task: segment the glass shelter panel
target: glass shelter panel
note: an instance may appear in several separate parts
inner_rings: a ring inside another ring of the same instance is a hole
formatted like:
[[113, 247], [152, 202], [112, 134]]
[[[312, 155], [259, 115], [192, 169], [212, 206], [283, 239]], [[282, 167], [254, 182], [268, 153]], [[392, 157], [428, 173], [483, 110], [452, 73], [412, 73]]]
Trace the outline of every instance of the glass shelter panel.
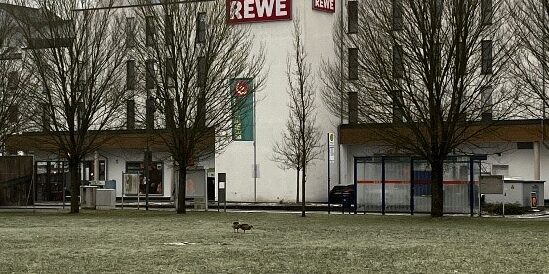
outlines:
[[413, 166], [414, 166], [413, 172], [414, 182], [413, 180], [414, 196], [413, 198], [414, 202], [414, 212], [431, 212], [431, 168], [427, 161], [421, 160], [414, 160]]
[[390, 157], [392, 158], [386, 158], [385, 163], [385, 203], [387, 212], [410, 212], [410, 158]]
[[382, 203], [382, 193], [381, 195], [382, 188], [381, 181], [382, 177], [381, 158], [367, 157], [365, 158], [357, 159], [356, 165], [357, 175], [356, 173], [357, 185], [356, 187], [357, 211], [369, 211], [380, 212]]

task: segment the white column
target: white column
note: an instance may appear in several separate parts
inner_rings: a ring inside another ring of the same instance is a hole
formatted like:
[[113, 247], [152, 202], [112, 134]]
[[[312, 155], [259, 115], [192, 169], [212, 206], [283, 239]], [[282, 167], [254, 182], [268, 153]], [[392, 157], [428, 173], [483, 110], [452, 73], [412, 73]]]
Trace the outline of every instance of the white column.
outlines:
[[541, 164], [540, 159], [540, 143], [538, 142], [534, 142], [533, 146], [534, 152], [534, 180], [540, 180], [540, 168]]

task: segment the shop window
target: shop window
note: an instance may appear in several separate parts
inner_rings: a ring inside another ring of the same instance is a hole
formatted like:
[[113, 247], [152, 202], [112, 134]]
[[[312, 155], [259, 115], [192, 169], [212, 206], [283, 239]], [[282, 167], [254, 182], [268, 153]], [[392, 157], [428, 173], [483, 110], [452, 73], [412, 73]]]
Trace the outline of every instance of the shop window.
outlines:
[[517, 149], [533, 149], [533, 142], [517, 142]]
[[[154, 195], [162, 195], [164, 186], [163, 181], [163, 162], [152, 162], [152, 163], [149, 169], [149, 189], [148, 193]], [[139, 187], [140, 195], [146, 195], [146, 189], [145, 184], [143, 180], [144, 168], [144, 164], [141, 160], [140, 162], [126, 162], [126, 173], [131, 174], [140, 174], [140, 185]]]
[[[94, 162], [95, 161], [92, 160], [88, 161], [83, 161], [82, 164], [82, 180], [86, 181], [90, 181], [90, 182], [95, 180], [94, 167]], [[106, 175], [106, 169], [105, 160], [99, 160], [99, 181], [105, 181]]]

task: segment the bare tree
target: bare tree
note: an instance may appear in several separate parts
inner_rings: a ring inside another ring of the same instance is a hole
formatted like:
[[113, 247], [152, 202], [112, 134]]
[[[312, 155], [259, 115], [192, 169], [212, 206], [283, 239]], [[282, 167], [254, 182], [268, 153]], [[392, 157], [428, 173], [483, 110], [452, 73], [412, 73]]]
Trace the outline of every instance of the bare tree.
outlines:
[[[416, 1], [394, 0], [352, 1], [357, 4], [356, 14], [349, 10], [349, 23], [344, 27], [336, 24], [334, 42], [344, 44], [344, 52], [336, 51], [336, 57], [344, 62], [325, 61], [322, 70], [326, 88], [323, 92], [324, 101], [335, 114], [339, 114], [341, 100], [357, 100], [356, 109], [350, 109], [347, 113], [357, 111], [356, 119], [351, 115], [350, 123], [355, 122], [379, 124], [378, 139], [388, 144], [393, 153], [413, 154], [422, 157], [430, 163], [432, 185], [431, 216], [443, 216], [443, 161], [450, 154], [460, 150], [461, 146], [480, 134], [495, 121], [507, 117], [518, 110], [518, 93], [507, 81], [509, 58], [509, 52], [513, 50], [506, 21], [509, 17], [503, 1], [467, 0], [446, 1], [442, 0]], [[346, 94], [341, 91], [338, 77], [342, 65], [347, 68]]]
[[22, 45], [21, 32], [15, 17], [14, 6], [9, 4], [0, 3], [0, 147], [6, 141], [6, 137], [14, 133], [24, 130], [25, 122], [25, 116], [20, 115], [20, 110], [28, 108], [28, 101], [25, 100], [25, 90], [22, 84], [27, 83], [30, 75], [22, 66], [23, 56], [21, 49]]
[[283, 134], [280, 142], [276, 142], [273, 149], [274, 153], [274, 160], [288, 167], [297, 169], [298, 175], [297, 180], [299, 184], [299, 170], [301, 170], [302, 196], [302, 217], [305, 217], [305, 197], [306, 175], [307, 168], [313, 160], [319, 159], [322, 154], [320, 141], [321, 137], [321, 133], [316, 123], [316, 110], [315, 97], [316, 95], [311, 72], [311, 65], [307, 60], [307, 56], [302, 38], [302, 32], [299, 18], [295, 18], [293, 24], [293, 51], [287, 60], [287, 69], [286, 74], [289, 86], [288, 93], [290, 99], [289, 106], [290, 110], [289, 114], [289, 118], [286, 124], [286, 130]]
[[519, 46], [516, 52], [514, 52], [514, 75], [518, 81], [522, 89], [526, 90], [525, 95], [530, 94], [529, 98], [524, 99], [530, 99], [532, 114], [537, 117], [542, 116], [545, 120], [545, 110], [549, 105], [545, 89], [549, 83], [547, 75], [547, 70], [549, 67], [547, 56], [547, 49], [549, 46], [549, 25], [547, 21], [549, 18], [549, 0], [519, 0], [519, 1], [509, 1], [509, 9], [513, 18], [512, 24]]
[[225, 2], [219, 1], [206, 3], [166, 4], [154, 7], [141, 7], [137, 13], [137, 29], [145, 30], [136, 35], [137, 60], [144, 69], [145, 81], [140, 83], [136, 89], [144, 91], [144, 95], [155, 102], [156, 108], [164, 117], [164, 129], [158, 136], [167, 146], [178, 167], [177, 213], [185, 213], [186, 179], [188, 167], [221, 151], [232, 141], [233, 115], [239, 110], [251, 106], [235, 98], [235, 94], [229, 90], [229, 84], [233, 79], [240, 78], [253, 79], [253, 86], [250, 91], [256, 92], [262, 87], [264, 79], [262, 73], [264, 62], [263, 48], [254, 44], [254, 38], [247, 26], [226, 24]]
[[[39, 87], [30, 99], [37, 108], [36, 112], [32, 113], [35, 127], [48, 133], [52, 144], [60, 150], [68, 161], [70, 174], [71, 213], [79, 213], [79, 202], [78, 198], [80, 184], [79, 165], [86, 155], [96, 150], [105, 139], [104, 131], [119, 128], [124, 124], [121, 116], [126, 96], [122, 83], [126, 50], [122, 31], [118, 26], [123, 23], [118, 16], [108, 9], [101, 10], [75, 11], [79, 8], [92, 8], [101, 3], [93, 0], [80, 0], [60, 1], [37, 0], [33, 1], [23, 1], [19, 4], [29, 4], [40, 9], [39, 15], [22, 18], [25, 36], [28, 44], [26, 68], [34, 72], [34, 83]], [[102, 6], [114, 3], [103, 1]]]

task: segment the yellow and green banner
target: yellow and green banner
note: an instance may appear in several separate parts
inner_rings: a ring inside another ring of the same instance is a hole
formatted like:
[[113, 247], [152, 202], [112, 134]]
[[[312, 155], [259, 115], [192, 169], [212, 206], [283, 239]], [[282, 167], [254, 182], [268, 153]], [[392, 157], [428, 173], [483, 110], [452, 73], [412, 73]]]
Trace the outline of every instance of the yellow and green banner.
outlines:
[[233, 119], [232, 136], [234, 141], [254, 141], [254, 106], [253, 83], [251, 78], [237, 78], [230, 81], [230, 87], [232, 98]]

